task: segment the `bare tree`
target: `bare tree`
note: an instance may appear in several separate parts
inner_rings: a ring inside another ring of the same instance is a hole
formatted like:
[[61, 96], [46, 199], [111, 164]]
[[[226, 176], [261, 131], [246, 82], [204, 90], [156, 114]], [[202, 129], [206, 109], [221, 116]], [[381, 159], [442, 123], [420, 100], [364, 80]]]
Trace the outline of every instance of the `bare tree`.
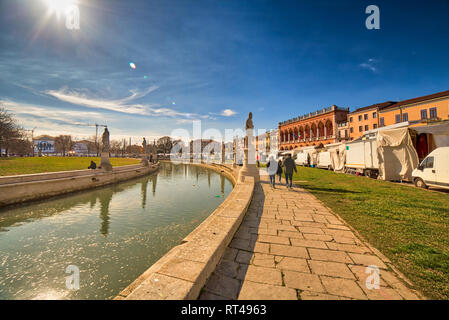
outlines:
[[[12, 144], [13, 145], [16, 140], [21, 138], [22, 134], [21, 129], [17, 124], [12, 114], [8, 112], [5, 108], [0, 105], [0, 151], [5, 148], [5, 156], [8, 156], [8, 151]], [[0, 154], [1, 157], [1, 151]]]
[[122, 149], [122, 142], [117, 140], [111, 140], [110, 145], [110, 152], [112, 153], [116, 156], [121, 153]]
[[74, 143], [71, 136], [69, 135], [61, 135], [55, 138], [55, 151], [58, 152], [62, 152], [63, 156], [67, 155], [66, 154], [66, 152], [70, 151], [73, 147]]
[[166, 153], [170, 153], [171, 149], [172, 150], [173, 145], [173, 141], [170, 136], [165, 136], [158, 139], [157, 144], [158, 150], [160, 150], [164, 153], [164, 157]]

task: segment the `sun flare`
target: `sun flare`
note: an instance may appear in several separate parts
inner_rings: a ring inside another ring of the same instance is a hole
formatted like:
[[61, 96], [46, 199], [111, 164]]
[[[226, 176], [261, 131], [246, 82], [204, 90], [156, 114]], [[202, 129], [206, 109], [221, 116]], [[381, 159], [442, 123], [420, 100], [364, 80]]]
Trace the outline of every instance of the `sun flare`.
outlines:
[[74, 5], [77, 5], [78, 0], [44, 0], [48, 8], [50, 13], [55, 13], [58, 17], [63, 13], [69, 8]]

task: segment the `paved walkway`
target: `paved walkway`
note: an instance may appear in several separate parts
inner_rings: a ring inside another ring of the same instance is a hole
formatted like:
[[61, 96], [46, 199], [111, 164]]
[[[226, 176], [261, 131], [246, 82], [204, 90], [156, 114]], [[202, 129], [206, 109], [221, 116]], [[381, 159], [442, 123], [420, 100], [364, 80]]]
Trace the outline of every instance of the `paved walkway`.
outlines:
[[[344, 221], [330, 211], [311, 194], [298, 187], [289, 192], [284, 186], [278, 186], [273, 190], [268, 183], [266, 176], [261, 178], [261, 183], [257, 184], [251, 205], [240, 227], [226, 251], [224, 256], [203, 289], [200, 299], [274, 299], [278, 300], [301, 299], [420, 299], [417, 294], [406, 286], [401, 278], [391, 267], [391, 263], [375, 249], [360, 240]], [[366, 272], [369, 265], [378, 266], [380, 273], [380, 289], [367, 289], [366, 278], [370, 275]]]

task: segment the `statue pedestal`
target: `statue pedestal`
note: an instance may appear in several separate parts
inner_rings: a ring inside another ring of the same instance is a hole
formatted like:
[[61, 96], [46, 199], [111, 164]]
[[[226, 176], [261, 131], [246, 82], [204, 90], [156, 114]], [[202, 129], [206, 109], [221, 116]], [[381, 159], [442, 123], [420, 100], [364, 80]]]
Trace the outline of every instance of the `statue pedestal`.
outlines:
[[109, 152], [101, 152], [101, 160], [100, 164], [101, 168], [105, 171], [112, 171], [112, 166], [109, 159]]
[[141, 161], [141, 163], [142, 165], [147, 167], [148, 165], [149, 167], [149, 157], [148, 155], [144, 155], [144, 156]]
[[238, 181], [240, 182], [244, 182], [245, 177], [248, 176], [254, 177], [254, 181], [256, 182], [260, 182], [260, 178], [259, 171], [255, 164], [249, 164], [248, 161], [248, 148], [244, 148], [244, 161], [243, 166], [239, 172]]

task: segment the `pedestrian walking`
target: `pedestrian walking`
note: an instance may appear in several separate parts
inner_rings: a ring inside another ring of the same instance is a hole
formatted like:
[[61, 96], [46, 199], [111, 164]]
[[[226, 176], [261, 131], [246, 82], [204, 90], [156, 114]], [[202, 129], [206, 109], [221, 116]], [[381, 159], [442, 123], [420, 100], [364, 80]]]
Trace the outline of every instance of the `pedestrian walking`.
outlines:
[[271, 156], [267, 164], [267, 169], [270, 181], [270, 186], [271, 184], [272, 188], [275, 188], [275, 180], [277, 171], [279, 166], [277, 161], [275, 160], [273, 156]]
[[276, 172], [278, 176], [279, 180], [279, 184], [281, 184], [283, 170], [282, 167], [283, 163], [282, 165], [282, 160], [279, 160], [278, 165], [277, 172]]
[[290, 189], [292, 188], [292, 182], [293, 172], [294, 170], [296, 174], [297, 172], [296, 165], [294, 161], [291, 157], [291, 154], [287, 154], [287, 158], [285, 160], [283, 165], [285, 169], [284, 171], [286, 183], [287, 188]]

